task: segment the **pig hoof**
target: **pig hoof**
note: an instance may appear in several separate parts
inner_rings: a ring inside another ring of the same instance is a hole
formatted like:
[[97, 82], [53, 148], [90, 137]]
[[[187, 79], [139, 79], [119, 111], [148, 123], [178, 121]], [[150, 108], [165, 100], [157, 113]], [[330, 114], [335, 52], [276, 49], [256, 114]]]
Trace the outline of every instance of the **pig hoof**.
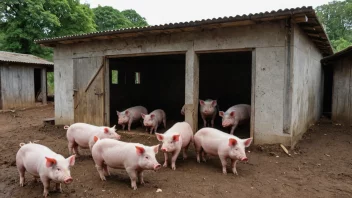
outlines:
[[167, 167], [168, 166], [166, 162], [165, 164], [164, 162], [163, 167]]
[[173, 165], [172, 170], [176, 170], [176, 167], [174, 166]]
[[24, 184], [22, 183], [20, 183], [20, 187], [24, 187]]
[[106, 181], [106, 178], [105, 177], [101, 177], [102, 182], [103, 181]]
[[146, 183], [143, 181], [141, 181], [140, 184], [143, 185]]
[[227, 172], [225, 171], [222, 172], [224, 173], [222, 174], [227, 175]]
[[137, 190], [137, 187], [136, 186], [131, 188], [133, 188], [133, 190]]
[[44, 192], [43, 195], [45, 198], [50, 194], [48, 192]]

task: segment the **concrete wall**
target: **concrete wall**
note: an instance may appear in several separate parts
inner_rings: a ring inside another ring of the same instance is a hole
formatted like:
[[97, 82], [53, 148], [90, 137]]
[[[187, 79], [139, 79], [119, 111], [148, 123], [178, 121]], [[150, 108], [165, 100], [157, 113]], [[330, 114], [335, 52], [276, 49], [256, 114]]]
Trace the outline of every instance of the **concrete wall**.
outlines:
[[1, 91], [2, 109], [11, 109], [27, 107], [35, 105], [35, 101], [34, 78], [34, 68], [26, 66], [8, 65], [0, 65], [1, 83]]
[[333, 89], [332, 100], [332, 118], [333, 122], [342, 124], [347, 127], [352, 126], [352, 57], [348, 54], [345, 56], [340, 58], [332, 63], [328, 67], [332, 67], [333, 71], [333, 84], [332, 91]]
[[255, 95], [251, 103], [255, 105], [254, 120], [254, 129], [255, 143], [273, 143], [279, 141], [287, 144], [290, 140], [290, 135], [283, 135], [283, 117], [285, 85], [285, 67], [286, 63], [285, 48], [285, 38], [286, 32], [284, 22], [269, 22], [256, 25], [248, 26], [224, 28], [194, 32], [188, 32], [158, 35], [153, 35], [145, 37], [116, 39], [112, 40], [98, 41], [94, 41], [69, 45], [60, 45], [55, 48], [54, 60], [55, 64], [55, 115], [57, 124], [69, 124], [73, 122], [73, 82], [72, 59], [86, 57], [99, 57], [107, 55], [151, 54], [155, 53], [172, 52], [182, 52], [186, 53], [186, 91], [185, 98], [186, 108], [190, 109], [192, 116], [186, 115], [186, 120], [194, 120], [197, 116], [199, 72], [199, 65], [197, 53], [202, 51], [223, 50], [223, 51], [236, 49], [251, 48], [255, 50], [254, 87]]
[[296, 143], [311, 124], [318, 120], [322, 112], [323, 92], [323, 74], [320, 60], [322, 59], [322, 55], [312, 42], [308, 38], [296, 24], [293, 33], [293, 51], [292, 78], [292, 104], [291, 127], [290, 133], [292, 134], [292, 144]]

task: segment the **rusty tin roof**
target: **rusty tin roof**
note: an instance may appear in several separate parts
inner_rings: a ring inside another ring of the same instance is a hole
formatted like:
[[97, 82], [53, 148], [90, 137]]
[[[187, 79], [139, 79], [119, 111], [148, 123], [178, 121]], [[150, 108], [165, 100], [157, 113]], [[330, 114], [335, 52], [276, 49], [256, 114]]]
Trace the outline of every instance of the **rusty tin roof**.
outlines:
[[0, 51], [0, 62], [5, 62], [22, 63], [35, 64], [44, 65], [48, 65], [52, 66], [55, 64], [46, 60], [33, 55], [27, 54], [14, 53], [12, 52]]

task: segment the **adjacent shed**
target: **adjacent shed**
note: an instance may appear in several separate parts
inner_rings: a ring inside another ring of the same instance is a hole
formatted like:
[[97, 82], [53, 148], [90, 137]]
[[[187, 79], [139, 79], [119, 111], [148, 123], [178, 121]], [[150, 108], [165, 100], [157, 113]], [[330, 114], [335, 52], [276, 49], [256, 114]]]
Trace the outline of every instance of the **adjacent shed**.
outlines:
[[[318, 119], [322, 113], [323, 75], [320, 59], [333, 53], [327, 36], [311, 7], [303, 7], [262, 13], [197, 21], [98, 32], [37, 40], [37, 43], [54, 48], [55, 78], [55, 124], [70, 124], [76, 122], [86, 122], [98, 125], [109, 125], [116, 124], [116, 111], [135, 105], [144, 105], [150, 110], [157, 108], [164, 108], [169, 118], [178, 121], [187, 120], [196, 132], [199, 126], [198, 107], [199, 99], [216, 98], [222, 111], [235, 104], [244, 103], [251, 105], [251, 114], [250, 129], [240, 137], [254, 137], [254, 144], [281, 143], [285, 145], [294, 145], [308, 127]], [[180, 109], [185, 104], [185, 117], [180, 116]], [[220, 125], [219, 116], [216, 124]]]
[[53, 63], [32, 55], [15, 53], [10, 52], [0, 51], [0, 109], [6, 110], [7, 109], [13, 109], [34, 106], [36, 102], [40, 101], [45, 104], [47, 103], [47, 71], [53, 71]]
[[321, 60], [322, 63], [326, 72], [326, 78], [330, 78], [330, 83], [326, 83], [325, 86], [326, 95], [324, 98], [327, 104], [326, 105], [327, 111], [331, 110], [331, 117], [333, 122], [342, 124], [346, 126], [352, 126], [352, 45], [346, 49], [325, 58]]

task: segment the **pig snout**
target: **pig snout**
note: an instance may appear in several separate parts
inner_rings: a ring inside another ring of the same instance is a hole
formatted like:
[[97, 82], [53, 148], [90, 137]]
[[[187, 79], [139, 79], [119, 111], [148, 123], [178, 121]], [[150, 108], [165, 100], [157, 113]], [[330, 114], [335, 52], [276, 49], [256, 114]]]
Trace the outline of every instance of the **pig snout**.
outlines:
[[165, 148], [161, 148], [162, 153], [163, 152], [167, 152], [167, 149]]
[[155, 165], [154, 164], [154, 169], [155, 171], [160, 169], [161, 167], [161, 165], [159, 164]]
[[116, 139], [119, 140], [121, 139], [121, 136], [120, 135], [116, 135]]
[[72, 177], [68, 177], [64, 179], [64, 183], [66, 184], [70, 184], [73, 180], [73, 178]]
[[248, 161], [248, 158], [246, 157], [244, 157], [240, 160], [246, 162]]

